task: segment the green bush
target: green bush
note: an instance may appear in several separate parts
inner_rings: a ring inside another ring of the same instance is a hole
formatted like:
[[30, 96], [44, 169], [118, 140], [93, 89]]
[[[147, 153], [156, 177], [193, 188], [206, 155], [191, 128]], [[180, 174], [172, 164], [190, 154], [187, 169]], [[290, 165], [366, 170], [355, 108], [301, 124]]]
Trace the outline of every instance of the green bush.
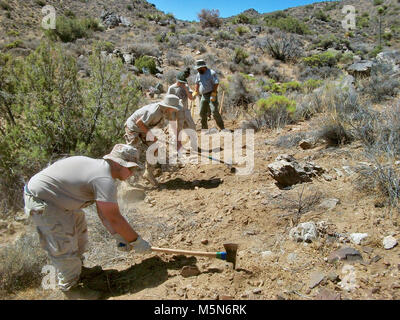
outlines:
[[368, 53], [368, 56], [371, 58], [375, 58], [378, 54], [382, 52], [383, 49], [382, 46], [376, 46], [372, 51]]
[[323, 81], [322, 80], [310, 79], [304, 82], [303, 81], [302, 87], [305, 92], [310, 92], [321, 86], [323, 83]]
[[256, 24], [257, 20], [253, 18], [247, 16], [246, 14], [242, 13], [241, 13], [233, 19], [232, 23], [235, 24]]
[[374, 0], [373, 2], [374, 6], [377, 6], [383, 4], [384, 1], [382, 0]]
[[157, 71], [155, 59], [151, 57], [145, 55], [135, 60], [135, 65], [142, 73], [144, 67], [146, 69], [152, 74], [156, 74]]
[[139, 93], [135, 80], [132, 76], [122, 77], [124, 70], [121, 59], [109, 59], [101, 55], [101, 46], [95, 46], [89, 59], [90, 78], [79, 80], [76, 59], [56, 45], [46, 41], [27, 57], [23, 59], [14, 59], [6, 55], [0, 55], [0, 106], [0, 129], [1, 135], [0, 150], [0, 190], [2, 197], [0, 204], [3, 211], [8, 212], [14, 207], [22, 206], [21, 192], [24, 182], [51, 162], [63, 156], [76, 154], [99, 157], [110, 151], [113, 144], [122, 138], [126, 119], [137, 108]]
[[293, 81], [280, 84], [281, 83], [275, 83], [277, 82], [271, 79], [270, 79], [268, 84], [266, 84], [263, 88], [264, 90], [282, 95], [289, 91], [300, 91], [302, 87], [300, 82], [294, 81]]
[[317, 19], [318, 19], [325, 22], [329, 22], [330, 20], [330, 19], [329, 15], [325, 13], [325, 12], [320, 9], [321, 10], [316, 11], [313, 16]]
[[304, 35], [305, 34], [310, 34], [310, 31], [307, 25], [295, 18], [287, 15], [284, 13], [277, 13], [275, 14], [266, 16], [264, 19], [266, 26], [278, 28], [284, 31], [292, 33], [300, 34]]
[[238, 26], [235, 30], [235, 31], [239, 36], [243, 36], [242, 35], [250, 32], [250, 31], [247, 27], [243, 26]]
[[72, 42], [80, 38], [86, 38], [90, 36], [92, 31], [100, 31], [104, 30], [100, 27], [99, 20], [91, 18], [86, 18], [82, 19], [59, 16], [56, 20], [56, 29], [45, 30], [45, 34], [53, 40], [60, 40], [63, 42]]
[[238, 46], [235, 50], [233, 58], [233, 61], [237, 64], [242, 63], [246, 63], [246, 59], [250, 56], [249, 55], [243, 48], [239, 47]]
[[261, 99], [257, 101], [256, 106], [256, 111], [258, 115], [263, 117], [267, 124], [267, 127], [276, 128], [284, 126], [288, 123], [293, 122], [292, 117], [296, 110], [296, 102], [287, 98], [287, 97], [279, 95], [272, 95], [266, 99]]
[[313, 56], [303, 58], [303, 63], [308, 66], [313, 67], [322, 67], [327, 66], [332, 67], [336, 65], [338, 61], [338, 55], [333, 52], [329, 51], [327, 51], [322, 53], [311, 55]]

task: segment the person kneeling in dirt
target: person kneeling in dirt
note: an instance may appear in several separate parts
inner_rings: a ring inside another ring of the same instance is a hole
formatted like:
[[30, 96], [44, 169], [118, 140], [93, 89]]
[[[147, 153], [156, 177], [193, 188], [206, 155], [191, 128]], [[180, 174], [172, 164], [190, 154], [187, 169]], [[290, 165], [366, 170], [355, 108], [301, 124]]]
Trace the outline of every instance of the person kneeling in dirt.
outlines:
[[[176, 95], [168, 94], [164, 97], [163, 101], [147, 105], [134, 112], [128, 119], [125, 124], [125, 139], [127, 144], [136, 147], [140, 152], [140, 160], [145, 163], [146, 168], [143, 177], [156, 187], [158, 183], [154, 176], [154, 166], [149, 163], [146, 158], [146, 152], [150, 145], [156, 142], [157, 138], [151, 133], [151, 129], [158, 127], [164, 127], [164, 120], [172, 121], [171, 124], [173, 124], [177, 118], [177, 113], [183, 111], [183, 106]], [[176, 138], [179, 136], [179, 128], [173, 128], [174, 133], [173, 133]], [[181, 149], [181, 143], [177, 138], [177, 149]]]
[[118, 249], [125, 251], [133, 250], [137, 253], [151, 253], [151, 245], [139, 236], [121, 214], [117, 201], [117, 194], [116, 179], [123, 181], [131, 177], [135, 170], [144, 166], [138, 162], [138, 150], [128, 145], [119, 144], [113, 147], [112, 152], [101, 159], [94, 159], [82, 156], [74, 156], [57, 161], [32, 177], [24, 189], [25, 213], [31, 217], [39, 235], [41, 246], [47, 253], [51, 262], [57, 270], [58, 286], [68, 299], [99, 299], [101, 294], [86, 287], [79, 283], [82, 270], [83, 253], [87, 250], [88, 244], [87, 226], [84, 213], [81, 209], [96, 202], [98, 216], [109, 232], [113, 235], [117, 242]]

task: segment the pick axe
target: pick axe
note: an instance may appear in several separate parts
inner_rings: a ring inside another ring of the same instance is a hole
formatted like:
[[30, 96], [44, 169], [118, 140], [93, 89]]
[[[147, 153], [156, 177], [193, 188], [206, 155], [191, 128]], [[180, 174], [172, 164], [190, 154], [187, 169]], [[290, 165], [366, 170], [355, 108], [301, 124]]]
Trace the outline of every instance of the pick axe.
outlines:
[[230, 243], [224, 244], [225, 252], [208, 252], [196, 251], [182, 250], [163, 248], [151, 247], [151, 251], [152, 250], [156, 252], [161, 252], [171, 254], [178, 254], [194, 256], [202, 256], [211, 258], [215, 258], [229, 262], [233, 263], [233, 270], [236, 266], [236, 259], [238, 244]]

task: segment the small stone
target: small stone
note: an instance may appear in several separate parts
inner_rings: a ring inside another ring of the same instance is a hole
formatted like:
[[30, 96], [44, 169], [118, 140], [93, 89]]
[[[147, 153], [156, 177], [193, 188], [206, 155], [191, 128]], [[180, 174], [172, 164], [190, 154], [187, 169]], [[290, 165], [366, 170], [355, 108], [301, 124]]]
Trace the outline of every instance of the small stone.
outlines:
[[379, 292], [380, 288], [378, 287], [376, 287], [372, 289], [371, 292], [373, 294], [375, 294]]
[[383, 239], [383, 245], [386, 250], [389, 250], [395, 247], [398, 243], [396, 239], [392, 236], [388, 236]]
[[378, 255], [374, 256], [371, 260], [370, 263], [375, 263], [382, 259], [382, 257]]
[[289, 237], [293, 240], [299, 242], [312, 242], [312, 241], [317, 239], [318, 235], [318, 232], [316, 226], [314, 222], [307, 222], [299, 224], [297, 227], [292, 228], [289, 233]]
[[222, 295], [218, 297], [219, 299], [217, 300], [233, 300], [234, 298], [232, 296], [228, 295]]
[[368, 234], [366, 233], [352, 233], [351, 235], [350, 233], [350, 237], [352, 241], [352, 242], [358, 245], [360, 245], [363, 240], [368, 237]]
[[334, 209], [339, 203], [340, 205], [340, 200], [335, 198], [331, 198], [333, 199], [327, 199], [322, 202], [319, 206], [320, 207], [329, 211]]
[[339, 260], [354, 261], [364, 260], [363, 259], [360, 252], [353, 248], [347, 247], [334, 251], [328, 258], [328, 263], [333, 263]]
[[315, 298], [315, 300], [341, 300], [341, 295], [342, 294], [333, 292], [324, 288], [321, 288], [319, 291], [318, 295]]
[[263, 258], [267, 258], [272, 256], [273, 254], [273, 252], [271, 251], [263, 251], [262, 253], [261, 251], [261, 255]]
[[204, 245], [206, 245], [210, 242], [206, 239], [202, 239], [204, 240], [201, 240], [201, 243]]
[[181, 275], [184, 277], [198, 276], [201, 273], [197, 266], [184, 266], [181, 270]]
[[261, 294], [262, 293], [262, 289], [258, 288], [257, 288], [252, 291], [254, 295], [255, 294]]
[[323, 273], [317, 271], [312, 273], [310, 278], [309, 287], [311, 289], [315, 288], [317, 286], [324, 280], [325, 276]]
[[322, 174], [322, 176], [325, 180], [329, 182], [333, 180], [332, 176], [331, 176], [327, 174]]
[[308, 150], [313, 148], [313, 145], [311, 141], [309, 140], [302, 140], [301, 142], [300, 140], [299, 146], [304, 150]]
[[340, 279], [339, 275], [334, 272], [330, 272], [327, 276], [327, 279], [332, 282], [335, 283], [339, 282], [340, 280]]

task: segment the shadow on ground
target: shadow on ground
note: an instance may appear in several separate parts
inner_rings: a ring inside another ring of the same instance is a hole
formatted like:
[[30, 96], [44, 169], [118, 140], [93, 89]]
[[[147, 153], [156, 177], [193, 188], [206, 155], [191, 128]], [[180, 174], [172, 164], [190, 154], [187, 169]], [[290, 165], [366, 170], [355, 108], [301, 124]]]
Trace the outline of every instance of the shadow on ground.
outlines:
[[103, 270], [98, 266], [89, 271], [86, 275], [82, 274], [82, 283], [90, 289], [103, 292], [103, 298], [106, 299], [127, 294], [133, 294], [139, 292], [143, 289], [157, 287], [168, 279], [168, 269], [178, 270], [187, 265], [194, 265], [197, 261], [195, 257], [177, 256], [173, 256], [170, 261], [163, 261], [160, 257], [156, 256], [145, 260], [138, 264], [132, 266], [128, 269], [120, 271], [112, 269], [107, 270]]
[[180, 178], [176, 178], [178, 179], [171, 180], [164, 183], [160, 183], [160, 189], [175, 190], [194, 190], [196, 187], [201, 188], [209, 189], [218, 188], [221, 183], [222, 185], [222, 180], [218, 178], [206, 180], [201, 180], [187, 181]]

